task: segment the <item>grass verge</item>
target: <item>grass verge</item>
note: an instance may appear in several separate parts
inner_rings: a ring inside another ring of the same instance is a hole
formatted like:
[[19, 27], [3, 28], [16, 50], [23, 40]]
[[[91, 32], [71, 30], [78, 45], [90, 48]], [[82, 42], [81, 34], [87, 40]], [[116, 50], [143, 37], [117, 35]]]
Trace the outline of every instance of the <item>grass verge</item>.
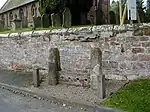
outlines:
[[[15, 33], [18, 33], [30, 31], [34, 31], [45, 30], [50, 30], [59, 29], [63, 29], [63, 27], [51, 27], [47, 28], [37, 28], [34, 30], [31, 28], [23, 28], [19, 30], [14, 31], [10, 30], [6, 30], [0, 31], [0, 34]], [[86, 27], [90, 25], [82, 25], [80, 26], [73, 26], [69, 28], [73, 28]]]
[[116, 108], [128, 111], [129, 112], [150, 112], [150, 79], [139, 79], [134, 81], [133, 81], [128, 84], [127, 84], [123, 87], [116, 93], [111, 96], [106, 100], [100, 104], [100, 105]]

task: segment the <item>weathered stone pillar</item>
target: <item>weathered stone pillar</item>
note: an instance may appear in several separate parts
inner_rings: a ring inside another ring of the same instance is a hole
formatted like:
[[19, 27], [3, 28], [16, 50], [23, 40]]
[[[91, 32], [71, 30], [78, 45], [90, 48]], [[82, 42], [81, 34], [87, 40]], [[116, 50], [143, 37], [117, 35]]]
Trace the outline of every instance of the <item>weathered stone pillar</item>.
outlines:
[[60, 71], [61, 70], [60, 65], [60, 59], [59, 52], [58, 48], [51, 48], [49, 52], [49, 65], [48, 70], [49, 68], [48, 73], [48, 84], [51, 85], [56, 85], [58, 82], [58, 71]]
[[102, 53], [100, 49], [98, 48], [92, 48], [91, 51], [91, 72], [90, 76], [91, 82], [91, 88], [96, 89], [97, 89], [97, 94], [98, 98], [103, 99], [105, 96], [105, 77], [102, 73]]
[[40, 86], [40, 82], [39, 69], [33, 69], [33, 82], [35, 87], [39, 87]]

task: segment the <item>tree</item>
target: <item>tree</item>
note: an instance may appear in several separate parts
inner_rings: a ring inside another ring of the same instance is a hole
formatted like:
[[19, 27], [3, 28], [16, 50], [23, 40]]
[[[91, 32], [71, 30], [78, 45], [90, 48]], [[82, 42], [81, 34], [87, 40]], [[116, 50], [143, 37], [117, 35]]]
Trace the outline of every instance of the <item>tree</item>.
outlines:
[[139, 15], [141, 23], [142, 22], [144, 22], [144, 20], [145, 12], [143, 11], [147, 8], [143, 7], [143, 5], [144, 1], [142, 0], [138, 0], [136, 1], [137, 5], [137, 11]]
[[147, 0], [147, 7], [145, 17], [145, 22], [150, 22], [150, 0]]
[[53, 12], [56, 13], [54, 12], [59, 12], [59, 11], [61, 7], [61, 0], [39, 0], [40, 6], [40, 12], [42, 15], [46, 13], [49, 14]]
[[146, 4], [148, 5], [146, 5], [148, 9], [150, 6], [150, 0], [147, 0]]

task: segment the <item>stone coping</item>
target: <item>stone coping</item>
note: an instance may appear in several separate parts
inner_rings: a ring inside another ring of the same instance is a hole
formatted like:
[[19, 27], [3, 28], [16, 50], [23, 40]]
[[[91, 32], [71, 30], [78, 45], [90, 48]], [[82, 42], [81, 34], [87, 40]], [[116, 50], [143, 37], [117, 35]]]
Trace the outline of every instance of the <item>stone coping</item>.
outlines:
[[47, 34], [52, 35], [67, 35], [72, 34], [76, 35], [81, 34], [92, 34], [94, 32], [121, 32], [130, 31], [134, 31], [138, 29], [150, 28], [150, 23], [143, 23], [139, 24], [134, 24], [130, 25], [132, 24], [116, 25], [106, 25], [90, 26], [86, 26], [74, 28], [67, 28], [59, 29], [47, 30], [31, 31], [24, 32], [18, 33], [14, 33], [0, 34], [0, 38], [17, 37], [26, 37], [30, 36], [31, 37], [35, 37], [45, 35]]

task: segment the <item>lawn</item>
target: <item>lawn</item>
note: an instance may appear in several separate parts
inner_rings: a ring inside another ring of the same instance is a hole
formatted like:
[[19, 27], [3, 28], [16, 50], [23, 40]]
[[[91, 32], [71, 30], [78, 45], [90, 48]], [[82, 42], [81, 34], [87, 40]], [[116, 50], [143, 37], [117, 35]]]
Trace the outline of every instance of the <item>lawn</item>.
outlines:
[[139, 79], [134, 81], [133, 81], [128, 84], [127, 84], [123, 87], [116, 93], [114, 94], [101, 104], [101, 105], [111, 107], [120, 109], [125, 110], [129, 112], [150, 112], [150, 79]]
[[[50, 30], [59, 29], [63, 29], [63, 27], [51, 27], [47, 28], [37, 28], [33, 30], [32, 28], [23, 28], [19, 30], [14, 31], [10, 30], [8, 30], [0, 31], [0, 34], [15, 33], [18, 33], [30, 31], [34, 31], [45, 30]], [[86, 27], [90, 25], [82, 25], [80, 26], [73, 26], [69, 28], [73, 28]]]
[[14, 33], [18, 33], [30, 31], [34, 31], [43, 30], [48, 30], [59, 29], [61, 28], [50, 27], [48, 28], [37, 28], [34, 30], [31, 28], [23, 28], [19, 30], [14, 31], [10, 30], [5, 30], [0, 32], [0, 34]]

